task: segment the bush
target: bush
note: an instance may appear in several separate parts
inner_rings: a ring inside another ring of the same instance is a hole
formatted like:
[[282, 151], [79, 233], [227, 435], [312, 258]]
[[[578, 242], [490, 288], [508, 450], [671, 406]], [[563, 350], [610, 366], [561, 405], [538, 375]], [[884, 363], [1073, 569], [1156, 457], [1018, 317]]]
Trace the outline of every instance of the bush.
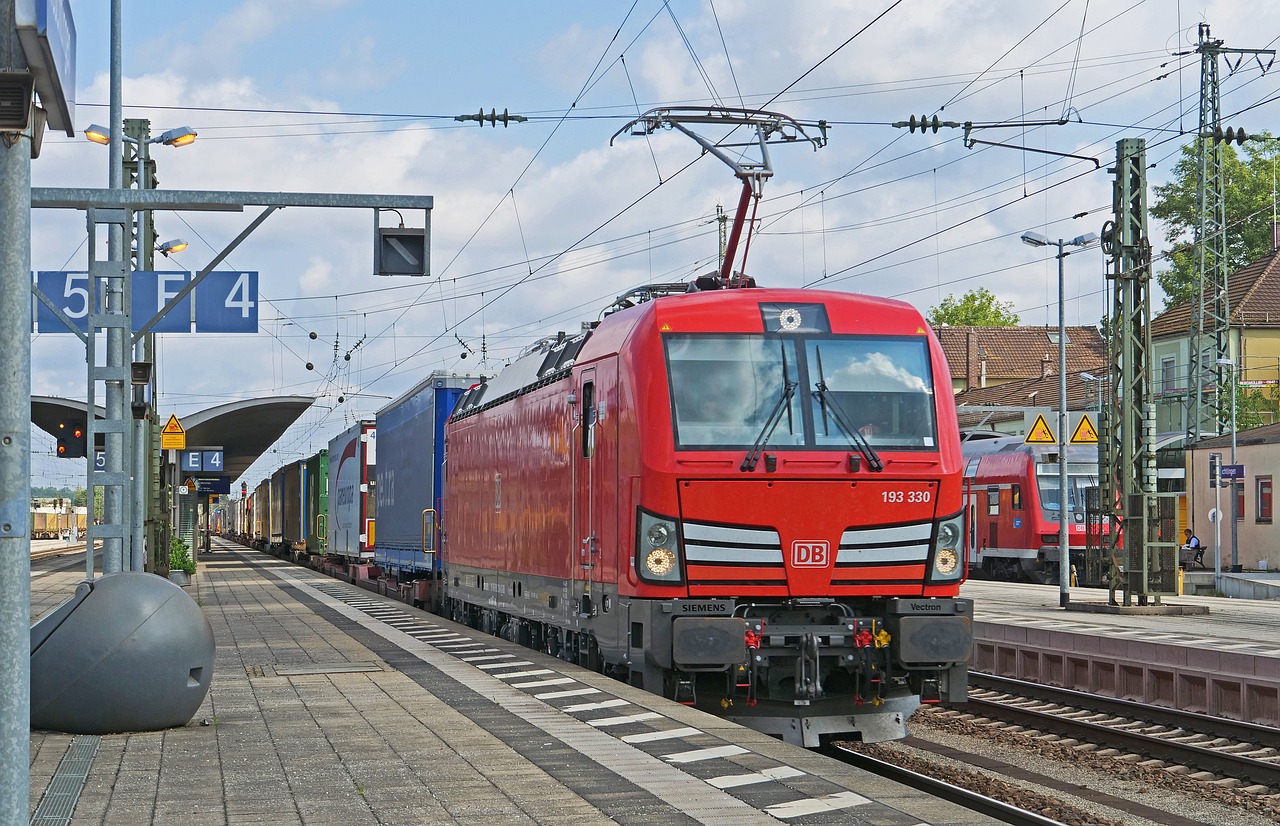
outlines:
[[181, 539], [174, 536], [171, 541], [170, 570], [183, 570], [189, 575], [193, 575], [196, 570], [196, 565], [189, 552], [187, 544]]

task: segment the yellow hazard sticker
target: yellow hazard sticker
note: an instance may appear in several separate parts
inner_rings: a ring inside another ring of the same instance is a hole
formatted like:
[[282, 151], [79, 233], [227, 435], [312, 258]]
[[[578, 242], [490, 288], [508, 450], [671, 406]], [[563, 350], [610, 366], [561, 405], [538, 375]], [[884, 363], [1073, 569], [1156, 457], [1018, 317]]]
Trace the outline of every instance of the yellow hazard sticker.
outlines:
[[1054, 444], [1057, 440], [1055, 435], [1045, 419], [1043, 414], [1038, 414], [1034, 423], [1024, 438], [1024, 444]]

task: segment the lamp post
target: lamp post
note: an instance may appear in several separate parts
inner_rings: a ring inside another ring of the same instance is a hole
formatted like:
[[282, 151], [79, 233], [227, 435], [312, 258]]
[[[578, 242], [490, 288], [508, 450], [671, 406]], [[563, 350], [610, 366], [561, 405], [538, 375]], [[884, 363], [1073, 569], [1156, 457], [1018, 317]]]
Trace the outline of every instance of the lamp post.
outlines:
[[[133, 512], [131, 516], [130, 546], [127, 570], [140, 571], [145, 569], [146, 553], [144, 538], [147, 508], [149, 442], [147, 432], [145, 387], [135, 385], [132, 469]], [[127, 121], [127, 128], [138, 131], [138, 137], [121, 133], [122, 141], [136, 147], [136, 188], [150, 189], [146, 173], [150, 145], [157, 144], [179, 147], [188, 145], [197, 139], [197, 131], [185, 126], [171, 129], [154, 138], [149, 138], [149, 121]], [[152, 249], [145, 212], [139, 214], [136, 220], [135, 244], [136, 248], [136, 269], [148, 268]], [[92, 142], [108, 146], [111, 141], [110, 129], [93, 123], [84, 130], [85, 137]], [[135, 347], [132, 360], [149, 364], [152, 360], [153, 338], [149, 333]], [[186, 248], [186, 241], [170, 241], [157, 247], [166, 257], [172, 252], [179, 252]], [[155, 370], [150, 370], [146, 384], [151, 388], [154, 399]]]
[[[1230, 359], [1216, 359], [1216, 364], [1230, 370], [1231, 416], [1230, 420], [1231, 436], [1231, 446], [1230, 463], [1235, 467], [1237, 460], [1237, 427], [1236, 420], [1237, 398], [1237, 376], [1234, 362]], [[1230, 512], [1231, 518], [1231, 534], [1232, 550], [1230, 571], [1235, 574], [1243, 571], [1238, 559], [1238, 522], [1239, 516], [1237, 512], [1238, 494], [1236, 486], [1239, 482], [1233, 475]]]
[[1088, 233], [1069, 240], [1052, 241], [1044, 235], [1029, 231], [1020, 236], [1023, 243], [1036, 247], [1057, 245], [1058, 251], [1056, 255], [1058, 262], [1058, 343], [1059, 401], [1058, 422], [1059, 506], [1059, 567], [1060, 607], [1066, 608], [1070, 602], [1070, 556], [1069, 547], [1067, 447], [1067, 420], [1065, 301], [1064, 258], [1078, 250], [1066, 251], [1067, 246], [1082, 248], [1092, 245], [1099, 237], [1094, 233]]

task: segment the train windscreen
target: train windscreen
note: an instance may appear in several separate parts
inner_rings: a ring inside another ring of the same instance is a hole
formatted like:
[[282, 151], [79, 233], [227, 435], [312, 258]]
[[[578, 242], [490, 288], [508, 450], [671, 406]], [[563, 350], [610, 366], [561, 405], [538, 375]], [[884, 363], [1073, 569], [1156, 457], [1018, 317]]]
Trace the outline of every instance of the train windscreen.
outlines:
[[[1068, 487], [1067, 504], [1068, 512], [1083, 512], [1085, 508], [1085, 497], [1087, 488], [1098, 487], [1097, 465], [1067, 463], [1067, 483]], [[1061, 498], [1059, 494], [1060, 486], [1059, 467], [1056, 461], [1036, 464], [1037, 483], [1043, 509], [1054, 513], [1055, 521]]]
[[748, 334], [672, 335], [664, 336], [677, 449], [720, 449], [749, 448], [758, 443], [771, 449], [845, 447], [852, 442], [851, 427], [874, 448], [933, 450], [937, 444], [935, 405], [927, 339], [920, 337], [888, 337], [813, 335], [767, 336]]

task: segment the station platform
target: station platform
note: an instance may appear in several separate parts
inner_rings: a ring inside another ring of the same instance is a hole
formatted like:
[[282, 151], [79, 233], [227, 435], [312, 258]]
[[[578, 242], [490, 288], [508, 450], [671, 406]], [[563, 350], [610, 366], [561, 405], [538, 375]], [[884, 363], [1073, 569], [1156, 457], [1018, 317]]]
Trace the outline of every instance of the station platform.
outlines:
[[1269, 600], [1197, 595], [1164, 596], [1158, 605], [1108, 611], [1107, 591], [1100, 589], [1072, 588], [1068, 608], [1061, 607], [1059, 586], [970, 580], [962, 586], [961, 595], [974, 600], [974, 654], [972, 670], [1280, 727], [1280, 604]]
[[[714, 824], [990, 824], [992, 819], [558, 660], [458, 625], [286, 561], [227, 544], [202, 557], [189, 592], [211, 621], [217, 646], [210, 692], [191, 723], [165, 731], [97, 736], [31, 732], [31, 824], [305, 824], [309, 826], [356, 826], [360, 824]], [[32, 575], [32, 620], [60, 605], [84, 576], [82, 558]]]

